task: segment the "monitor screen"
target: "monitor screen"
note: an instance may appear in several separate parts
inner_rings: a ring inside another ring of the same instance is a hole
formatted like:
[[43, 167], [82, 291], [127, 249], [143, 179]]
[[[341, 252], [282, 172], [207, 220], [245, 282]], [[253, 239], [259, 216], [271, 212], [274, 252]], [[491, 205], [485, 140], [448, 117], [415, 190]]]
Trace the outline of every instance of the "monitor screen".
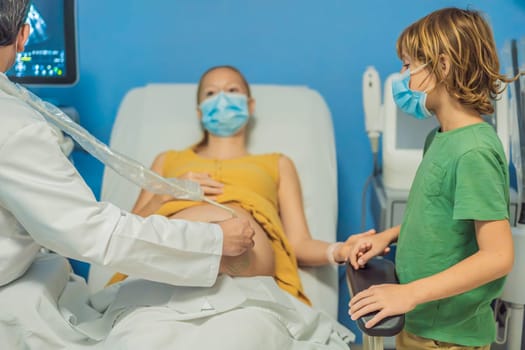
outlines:
[[15, 65], [6, 73], [13, 82], [32, 85], [68, 85], [76, 83], [78, 77], [77, 62], [75, 7], [75, 0], [33, 0], [28, 15], [27, 22], [30, 26], [30, 35], [26, 44], [25, 50], [17, 55]]

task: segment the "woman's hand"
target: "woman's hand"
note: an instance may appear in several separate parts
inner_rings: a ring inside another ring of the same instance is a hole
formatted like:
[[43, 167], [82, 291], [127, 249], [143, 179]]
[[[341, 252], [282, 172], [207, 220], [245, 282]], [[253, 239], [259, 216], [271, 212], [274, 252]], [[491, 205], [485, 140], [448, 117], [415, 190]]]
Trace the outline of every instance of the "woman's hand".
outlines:
[[204, 195], [210, 199], [214, 200], [217, 196], [223, 193], [224, 184], [211, 178], [210, 174], [206, 173], [192, 172], [191, 171], [186, 173], [179, 177], [180, 179], [184, 179], [193, 181], [198, 183], [203, 191]]
[[410, 284], [401, 285], [395, 284], [384, 284], [380, 285], [375, 285], [359, 293], [352, 297], [349, 303], [349, 314], [352, 320], [356, 320], [372, 312], [379, 311], [376, 315], [365, 324], [365, 327], [371, 328], [383, 319], [389, 316], [393, 316], [403, 314], [414, 309], [417, 305], [412, 297], [413, 293], [410, 289]]

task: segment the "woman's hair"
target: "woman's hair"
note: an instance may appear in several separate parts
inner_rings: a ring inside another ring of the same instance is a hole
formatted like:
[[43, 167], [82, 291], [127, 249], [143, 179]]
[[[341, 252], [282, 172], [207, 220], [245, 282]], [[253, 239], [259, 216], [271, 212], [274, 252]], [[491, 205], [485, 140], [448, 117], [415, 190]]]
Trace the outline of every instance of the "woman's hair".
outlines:
[[7, 46], [13, 44], [21, 28], [25, 22], [30, 6], [30, 0], [0, 0], [0, 46]]
[[240, 70], [239, 70], [233, 66], [227, 65], [221, 65], [219, 66], [215, 66], [210, 68], [204, 72], [201, 76], [199, 80], [197, 92], [197, 103], [198, 105], [202, 102], [200, 96], [200, 95], [202, 91], [202, 84], [204, 79], [209, 73], [218, 69], [228, 69], [236, 73], [241, 79], [247, 91], [247, 95], [250, 99], [251, 95], [250, 87], [246, 79]]
[[[399, 37], [397, 43], [397, 51], [400, 58], [405, 54], [412, 58], [428, 65], [439, 81], [444, 83], [448, 93], [456, 98], [463, 104], [473, 108], [481, 114], [488, 115], [494, 112], [492, 102], [504, 88], [501, 82], [509, 82], [515, 79], [510, 79], [499, 73], [500, 67], [492, 31], [489, 25], [480, 12], [472, 10], [464, 10], [456, 8], [445, 8], [431, 13], [406, 28]], [[447, 76], [438, 68], [440, 55], [447, 55], [450, 60], [450, 69]]]
[[[238, 74], [242, 81], [246, 89], [248, 99], [251, 98], [251, 92], [250, 87], [246, 79], [242, 73], [238, 69], [233, 66], [227, 65], [221, 65], [219, 66], [215, 66], [210, 68], [204, 72], [201, 76], [199, 80], [197, 91], [197, 97], [196, 95], [197, 105], [198, 105], [202, 102], [200, 97], [202, 90], [202, 84], [205, 77], [211, 72], [218, 69], [228, 69]], [[194, 145], [193, 148], [196, 149], [203, 146], [207, 144], [208, 138], [208, 133], [206, 130], [202, 130], [204, 134], [202, 140]]]

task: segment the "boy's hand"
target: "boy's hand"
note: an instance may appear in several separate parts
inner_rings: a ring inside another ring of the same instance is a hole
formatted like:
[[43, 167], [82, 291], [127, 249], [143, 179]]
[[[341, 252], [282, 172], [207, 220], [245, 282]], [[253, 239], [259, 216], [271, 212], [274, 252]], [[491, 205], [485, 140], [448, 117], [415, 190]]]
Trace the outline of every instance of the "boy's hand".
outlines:
[[401, 285], [395, 284], [384, 284], [373, 286], [359, 293], [352, 298], [349, 303], [349, 314], [352, 320], [356, 320], [372, 312], [379, 311], [374, 317], [365, 324], [365, 327], [370, 328], [374, 326], [383, 319], [389, 316], [393, 316], [403, 314], [414, 309], [417, 306], [412, 297], [413, 293], [410, 289], [410, 284]]
[[360, 239], [374, 235], [376, 233], [374, 229], [369, 230], [362, 233], [350, 235], [348, 239], [341, 245], [341, 247], [334, 252], [334, 257], [335, 261], [339, 262], [350, 261], [350, 257], [353, 251], [356, 244], [362, 240]]
[[353, 245], [351, 252], [350, 250], [349, 261], [350, 265], [356, 270], [362, 267], [372, 258], [379, 255], [383, 255], [387, 254], [390, 250], [389, 245], [390, 245], [390, 241], [386, 235], [382, 234], [366, 234], [366, 233], [359, 236], [357, 241]]

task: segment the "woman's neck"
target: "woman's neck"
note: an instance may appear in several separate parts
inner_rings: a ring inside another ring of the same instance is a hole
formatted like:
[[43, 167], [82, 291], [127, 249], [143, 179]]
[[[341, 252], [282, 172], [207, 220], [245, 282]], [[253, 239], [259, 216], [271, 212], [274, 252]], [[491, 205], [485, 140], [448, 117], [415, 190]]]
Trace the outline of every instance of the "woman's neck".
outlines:
[[244, 156], [248, 154], [245, 144], [245, 136], [241, 134], [229, 137], [219, 137], [211, 135], [208, 136], [208, 142], [204, 145], [196, 150], [199, 155], [207, 158], [220, 159], [229, 159]]

